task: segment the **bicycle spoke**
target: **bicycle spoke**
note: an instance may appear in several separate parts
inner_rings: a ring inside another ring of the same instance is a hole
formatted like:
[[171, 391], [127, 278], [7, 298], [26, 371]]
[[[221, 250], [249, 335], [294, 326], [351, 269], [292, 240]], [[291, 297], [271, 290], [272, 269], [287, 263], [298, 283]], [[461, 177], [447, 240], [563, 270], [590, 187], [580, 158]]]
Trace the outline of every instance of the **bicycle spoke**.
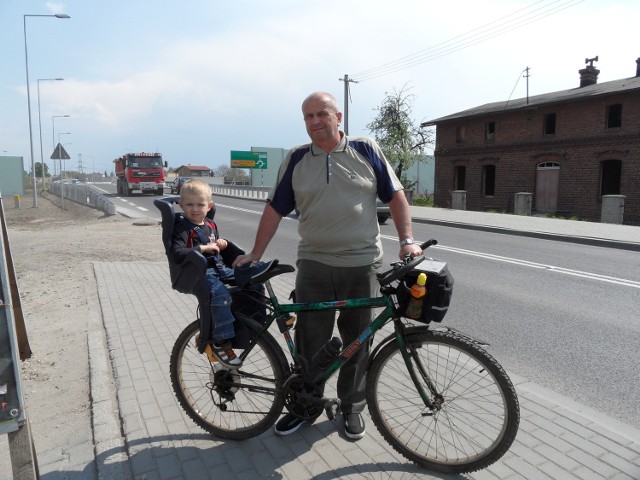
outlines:
[[261, 433], [274, 423], [282, 409], [283, 401], [277, 385], [283, 383], [284, 373], [276, 352], [277, 345], [271, 336], [261, 338], [244, 361], [241, 370], [227, 370], [217, 362], [210, 362], [206, 354], [200, 354], [195, 346], [195, 338], [199, 331], [198, 324], [191, 324], [180, 336], [172, 353], [171, 370], [173, 387], [178, 399], [188, 415], [200, 426], [210, 432], [221, 437], [238, 439], [251, 437]]
[[430, 332], [417, 335], [411, 346], [414, 351], [413, 361], [419, 363], [419, 372], [435, 406], [432, 410], [426, 408], [414, 385], [400, 352], [395, 344], [388, 345], [375, 361], [368, 375], [367, 398], [372, 417], [381, 432], [399, 452], [411, 459], [437, 470], [449, 472], [464, 472], [483, 467], [499, 458], [512, 442], [517, 430], [517, 399], [509, 381], [507, 388], [501, 384], [508, 381], [502, 370], [495, 370], [495, 361], [478, 347], [455, 336], [445, 334], [435, 335]]

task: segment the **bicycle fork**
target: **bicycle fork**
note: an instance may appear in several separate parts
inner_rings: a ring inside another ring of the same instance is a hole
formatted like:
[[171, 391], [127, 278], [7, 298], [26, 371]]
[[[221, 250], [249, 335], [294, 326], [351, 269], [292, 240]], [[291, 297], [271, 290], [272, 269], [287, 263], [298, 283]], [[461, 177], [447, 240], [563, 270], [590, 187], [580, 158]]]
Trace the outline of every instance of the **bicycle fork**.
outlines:
[[442, 406], [443, 397], [437, 393], [435, 385], [430, 379], [422, 360], [414, 347], [410, 345], [406, 335], [405, 329], [400, 321], [395, 321], [394, 325], [396, 341], [410, 376], [419, 395], [424, 403], [426, 409], [421, 416], [433, 416]]

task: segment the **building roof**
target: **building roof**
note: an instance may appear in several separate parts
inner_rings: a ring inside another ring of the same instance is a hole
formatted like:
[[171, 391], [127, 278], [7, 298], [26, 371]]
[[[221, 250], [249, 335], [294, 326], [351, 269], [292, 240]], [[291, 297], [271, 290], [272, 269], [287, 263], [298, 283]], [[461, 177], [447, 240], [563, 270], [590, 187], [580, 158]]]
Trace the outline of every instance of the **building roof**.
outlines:
[[206, 166], [190, 165], [183, 165], [175, 169], [178, 170], [184, 168], [193, 171], [209, 171], [212, 169], [211, 168]]
[[490, 103], [452, 114], [424, 122], [420, 126], [430, 126], [458, 119], [465, 118], [483, 116], [493, 113], [498, 113], [506, 111], [524, 110], [545, 105], [585, 99], [587, 98], [606, 95], [640, 89], [640, 77], [631, 77], [597, 84], [544, 94], [529, 97], [528, 104], [526, 97], [507, 101], [503, 101]]

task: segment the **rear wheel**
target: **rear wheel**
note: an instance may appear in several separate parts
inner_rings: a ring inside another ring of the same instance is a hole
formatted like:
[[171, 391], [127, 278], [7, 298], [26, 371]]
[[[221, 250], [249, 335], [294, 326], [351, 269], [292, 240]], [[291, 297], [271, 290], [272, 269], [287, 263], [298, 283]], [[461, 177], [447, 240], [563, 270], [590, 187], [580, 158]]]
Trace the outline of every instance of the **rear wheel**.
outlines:
[[[407, 334], [407, 344], [416, 373], [435, 406], [429, 410], [417, 392], [396, 342], [386, 345], [375, 357], [367, 373], [366, 397], [372, 420], [384, 438], [403, 456], [429, 469], [447, 473], [461, 473], [479, 470], [495, 462], [508, 450], [515, 438], [519, 423], [519, 405], [515, 390], [509, 378], [494, 358], [467, 338], [448, 332], [423, 331]], [[431, 389], [426, 383], [431, 381]]]
[[[199, 333], [199, 322], [195, 321], [183, 330], [174, 344], [170, 362], [170, 373], [173, 390], [182, 408], [194, 422], [209, 433], [222, 438], [236, 440], [247, 439], [261, 434], [274, 424], [283, 410], [284, 402], [281, 388], [288, 372], [288, 366], [282, 351], [273, 337], [267, 331], [262, 335], [238, 370], [230, 370], [223, 367], [217, 362], [210, 362], [208, 356], [199, 352], [196, 346], [196, 338]], [[256, 322], [241, 315], [236, 314], [237, 321], [243, 321], [254, 331], [260, 327]], [[236, 354], [240, 355], [241, 351], [236, 349]]]

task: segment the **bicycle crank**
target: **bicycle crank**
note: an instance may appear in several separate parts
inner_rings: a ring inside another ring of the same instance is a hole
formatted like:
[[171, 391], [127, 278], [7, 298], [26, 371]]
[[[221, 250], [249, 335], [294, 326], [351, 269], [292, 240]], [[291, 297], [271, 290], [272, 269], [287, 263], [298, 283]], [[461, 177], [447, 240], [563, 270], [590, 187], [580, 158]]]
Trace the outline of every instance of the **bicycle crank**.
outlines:
[[304, 420], [313, 420], [319, 416], [323, 411], [326, 400], [323, 396], [322, 392], [318, 386], [306, 382], [301, 375], [295, 374], [289, 377], [285, 382], [283, 386], [283, 390], [285, 401], [285, 406], [290, 413]]

